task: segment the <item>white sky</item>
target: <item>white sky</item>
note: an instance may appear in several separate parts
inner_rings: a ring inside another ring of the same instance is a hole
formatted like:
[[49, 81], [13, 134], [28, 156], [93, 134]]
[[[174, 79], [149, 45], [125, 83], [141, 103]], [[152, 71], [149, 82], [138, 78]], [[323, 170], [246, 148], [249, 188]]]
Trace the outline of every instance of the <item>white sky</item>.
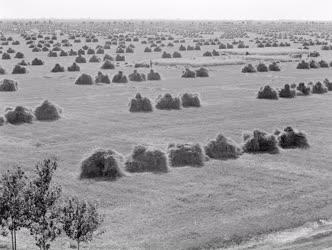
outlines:
[[238, 20], [242, 19], [259, 20], [289, 19], [302, 20], [332, 20], [332, 0], [116, 0], [12, 0], [0, 0], [0, 19], [5, 18], [79, 18], [112, 19], [211, 19], [216, 20], [233, 19]]

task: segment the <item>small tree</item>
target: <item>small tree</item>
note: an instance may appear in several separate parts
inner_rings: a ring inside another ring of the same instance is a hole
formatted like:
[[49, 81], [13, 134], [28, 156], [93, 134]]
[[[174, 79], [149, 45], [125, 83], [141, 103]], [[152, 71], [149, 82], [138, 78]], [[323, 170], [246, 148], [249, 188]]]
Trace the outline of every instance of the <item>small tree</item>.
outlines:
[[29, 183], [29, 197], [28, 204], [31, 215], [30, 216], [31, 222], [29, 226], [30, 234], [34, 236], [37, 245], [40, 249], [45, 250], [50, 249], [50, 242], [54, 241], [61, 232], [61, 226], [59, 218], [60, 213], [56, 206], [56, 203], [61, 195], [61, 187], [59, 186], [52, 185], [52, 177], [58, 165], [56, 159], [46, 159], [36, 165], [36, 178]]
[[102, 222], [102, 217], [98, 213], [96, 205], [86, 201], [80, 201], [76, 198], [71, 198], [67, 200], [62, 209], [62, 217], [61, 221], [63, 225], [63, 230], [69, 238], [76, 241], [78, 250], [80, 249], [80, 242], [90, 242], [93, 238], [93, 234], [97, 229]]
[[25, 200], [25, 192], [27, 184], [27, 178], [23, 170], [19, 167], [12, 171], [8, 171], [2, 175], [0, 182], [0, 223], [3, 230], [4, 228], [3, 235], [7, 235], [7, 229], [9, 230], [11, 235], [12, 249], [16, 250], [16, 232], [25, 226], [28, 217], [27, 212]]

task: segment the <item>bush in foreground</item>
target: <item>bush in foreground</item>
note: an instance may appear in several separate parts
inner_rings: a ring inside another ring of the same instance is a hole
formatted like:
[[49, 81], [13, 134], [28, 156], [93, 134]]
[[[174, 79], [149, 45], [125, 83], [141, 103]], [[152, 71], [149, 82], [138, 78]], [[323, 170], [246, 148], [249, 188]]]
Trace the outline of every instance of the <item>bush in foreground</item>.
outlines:
[[205, 147], [205, 151], [206, 155], [213, 159], [219, 159], [223, 160], [230, 159], [235, 159], [239, 157], [242, 153], [242, 151], [239, 145], [231, 139], [230, 139], [226, 137], [221, 134], [219, 134], [216, 139], [217, 140], [211, 140]]
[[205, 157], [202, 149], [200, 145], [198, 144], [170, 144], [168, 147], [168, 154], [170, 165], [174, 167], [187, 166], [203, 166], [204, 164]]
[[18, 85], [17, 81], [12, 80], [8, 79], [4, 79], [0, 81], [0, 91], [6, 92], [10, 92], [17, 91], [18, 89]]
[[96, 149], [86, 158], [81, 162], [81, 169], [80, 178], [108, 178], [114, 180], [120, 177], [125, 176], [125, 172], [122, 169], [123, 160], [123, 156], [117, 152], [112, 150]]
[[167, 92], [164, 96], [160, 95], [161, 96], [158, 96], [156, 103], [156, 107], [157, 109], [166, 110], [173, 110], [171, 109], [179, 110], [180, 108], [180, 99], [177, 97], [172, 97], [172, 95], [168, 93]]
[[259, 90], [257, 97], [259, 99], [271, 99], [276, 100], [278, 99], [278, 95], [276, 90], [275, 90], [268, 85], [265, 86]]
[[53, 121], [58, 120], [61, 116], [62, 110], [59, 106], [48, 101], [49, 100], [45, 100], [38, 106], [37, 106], [34, 112], [34, 114], [37, 120], [42, 121]]
[[247, 133], [243, 135], [244, 140], [243, 151], [247, 153], [270, 153], [272, 154], [279, 153], [278, 142], [274, 134], [269, 134], [265, 132], [257, 130], [254, 130], [253, 133]]
[[14, 124], [31, 123], [34, 117], [33, 112], [29, 109], [22, 106], [17, 106], [14, 108], [7, 108], [5, 112], [5, 117], [8, 123]]
[[167, 159], [166, 155], [163, 151], [156, 149], [150, 148], [140, 145], [134, 147], [134, 149], [131, 155], [128, 159], [125, 164], [126, 170], [129, 172], [168, 172], [169, 170], [167, 163]]
[[278, 136], [278, 142], [280, 147], [285, 148], [300, 148], [305, 149], [303, 148], [308, 148], [309, 146], [306, 135], [304, 132], [296, 130], [291, 127], [286, 127], [283, 132], [281, 132]]
[[152, 112], [153, 110], [153, 108], [151, 102], [148, 98], [144, 97], [142, 97], [140, 93], [137, 93], [135, 97], [135, 98], [132, 99], [129, 104], [129, 111], [132, 112]]

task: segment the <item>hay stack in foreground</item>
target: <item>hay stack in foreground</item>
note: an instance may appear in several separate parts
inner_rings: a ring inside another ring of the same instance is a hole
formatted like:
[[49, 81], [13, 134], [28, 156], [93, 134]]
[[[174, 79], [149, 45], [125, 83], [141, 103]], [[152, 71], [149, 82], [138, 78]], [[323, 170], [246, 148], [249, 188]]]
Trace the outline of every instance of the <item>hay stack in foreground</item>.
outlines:
[[162, 151], [157, 149], [152, 148], [148, 148], [144, 146], [140, 145], [139, 145], [134, 148], [134, 149], [131, 155], [128, 159], [125, 164], [126, 170], [129, 172], [156, 172], [154, 173], [161, 172], [165, 172], [164, 173], [169, 171], [166, 154]]
[[122, 168], [123, 162], [123, 156], [117, 152], [112, 150], [96, 149], [91, 154], [91, 155], [84, 159], [81, 163], [81, 169], [80, 178], [108, 178], [114, 180], [120, 177], [126, 176]]

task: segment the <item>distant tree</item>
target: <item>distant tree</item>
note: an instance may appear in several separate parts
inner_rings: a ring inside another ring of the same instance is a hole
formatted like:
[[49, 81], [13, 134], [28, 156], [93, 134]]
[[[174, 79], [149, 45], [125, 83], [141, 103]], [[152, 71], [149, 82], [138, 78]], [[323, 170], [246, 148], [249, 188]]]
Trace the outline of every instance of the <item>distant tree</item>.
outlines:
[[30, 212], [30, 218], [31, 222], [29, 226], [30, 234], [34, 236], [36, 242], [35, 244], [42, 250], [50, 249], [50, 243], [55, 240], [57, 236], [59, 236], [61, 232], [60, 213], [59, 209], [56, 207], [56, 203], [61, 195], [61, 187], [52, 184], [52, 178], [54, 173], [57, 168], [57, 159], [46, 159], [36, 165], [36, 177], [30, 182], [28, 191], [29, 195], [28, 205]]
[[63, 230], [69, 238], [76, 241], [78, 250], [80, 249], [80, 242], [88, 242], [92, 240], [95, 232], [102, 222], [102, 217], [98, 213], [96, 205], [86, 201], [81, 201], [76, 198], [69, 198], [61, 209], [61, 221], [63, 225]]
[[28, 217], [25, 199], [26, 199], [25, 192], [27, 184], [27, 178], [23, 170], [19, 167], [12, 171], [8, 171], [2, 175], [0, 182], [0, 224], [3, 230], [3, 235], [7, 235], [9, 229], [11, 236], [12, 250], [16, 250], [16, 232], [25, 226], [26, 221]]

